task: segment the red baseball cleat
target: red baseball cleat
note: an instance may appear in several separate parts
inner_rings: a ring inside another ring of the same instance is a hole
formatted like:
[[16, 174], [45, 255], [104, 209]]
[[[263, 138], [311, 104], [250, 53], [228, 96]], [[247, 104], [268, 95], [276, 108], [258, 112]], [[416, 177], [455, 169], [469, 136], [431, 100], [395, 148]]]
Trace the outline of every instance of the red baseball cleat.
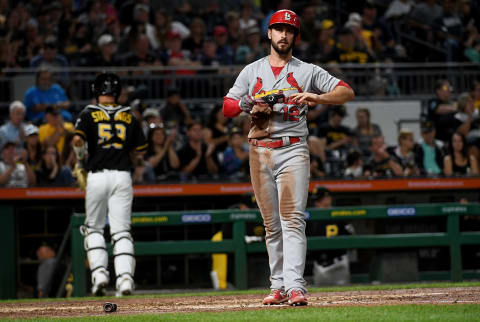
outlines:
[[305, 296], [302, 290], [292, 290], [289, 295], [288, 302], [289, 305], [294, 306], [303, 306], [308, 304], [307, 298]]
[[272, 290], [271, 290], [270, 294], [266, 297], [264, 298], [263, 303], [265, 305], [275, 305], [283, 303], [287, 301], [288, 301], [288, 297], [286, 293], [283, 291], [276, 289]]

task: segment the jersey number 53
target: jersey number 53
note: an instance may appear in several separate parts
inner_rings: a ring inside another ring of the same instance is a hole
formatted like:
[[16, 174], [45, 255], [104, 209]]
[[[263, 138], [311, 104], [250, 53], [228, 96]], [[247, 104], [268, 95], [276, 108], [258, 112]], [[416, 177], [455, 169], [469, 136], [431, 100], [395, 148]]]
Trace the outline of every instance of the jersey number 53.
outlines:
[[105, 143], [111, 140], [114, 135], [121, 139], [121, 141], [125, 141], [126, 135], [126, 128], [124, 124], [119, 123], [115, 123], [112, 130], [112, 124], [106, 123], [98, 123], [98, 144], [102, 146], [103, 148], [107, 149], [111, 147], [118, 149], [123, 149], [123, 143], [116, 142], [112, 143]]

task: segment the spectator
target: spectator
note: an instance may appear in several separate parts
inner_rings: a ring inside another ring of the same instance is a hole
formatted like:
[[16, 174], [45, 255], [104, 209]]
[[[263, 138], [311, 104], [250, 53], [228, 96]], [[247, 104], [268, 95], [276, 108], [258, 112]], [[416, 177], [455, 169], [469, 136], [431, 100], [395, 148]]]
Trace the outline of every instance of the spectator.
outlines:
[[360, 108], [356, 110], [356, 114], [357, 126], [353, 131], [354, 137], [354, 145], [359, 149], [362, 154], [363, 160], [367, 160], [371, 155], [370, 147], [371, 139], [376, 136], [382, 135], [382, 131], [380, 127], [376, 124], [371, 122], [371, 116], [370, 111], [366, 108]]
[[346, 164], [345, 177], [352, 177], [354, 178], [363, 176], [363, 163], [362, 154], [356, 150], [352, 150], [348, 152], [346, 159]]
[[219, 25], [226, 26], [225, 19], [223, 12], [221, 11], [217, 1], [212, 1], [207, 3], [203, 6], [203, 7], [201, 11], [202, 15], [201, 16], [204, 21], [205, 21], [207, 28], [207, 30], [211, 32], [211, 31], [215, 29], [213, 28]]
[[161, 61], [158, 58], [155, 53], [150, 50], [149, 46], [149, 41], [146, 35], [142, 34], [139, 34], [134, 41], [134, 48], [128, 53], [124, 56], [123, 61], [123, 65], [128, 66], [139, 66], [143, 67], [154, 66], [158, 66], [162, 65]]
[[411, 26], [410, 28], [414, 30], [417, 37], [425, 41], [433, 41], [433, 30], [435, 21], [443, 15], [443, 11], [442, 7], [437, 4], [437, 0], [424, 0], [415, 4], [412, 10], [409, 15], [411, 19], [409, 22]]
[[179, 91], [174, 88], [168, 89], [166, 105], [162, 108], [160, 113], [163, 121], [167, 128], [178, 127], [180, 131], [183, 131], [185, 127], [193, 123], [190, 112], [187, 107], [182, 101]]
[[380, 136], [373, 137], [371, 141], [370, 148], [372, 155], [368, 162], [366, 167], [371, 173], [371, 177], [383, 177], [400, 176], [403, 174], [401, 166], [397, 162], [392, 159], [390, 155], [387, 151], [383, 135], [378, 135]]
[[391, 31], [385, 23], [377, 17], [377, 6], [374, 0], [367, 0], [363, 6], [362, 15], [362, 35], [367, 41], [368, 47], [374, 51], [374, 55], [378, 58], [383, 58], [388, 57], [393, 58], [394, 54], [394, 49], [395, 43], [393, 39]]
[[0, 126], [0, 147], [4, 145], [7, 141], [12, 142], [16, 142], [18, 148], [22, 148], [25, 134], [25, 125], [24, 121], [26, 108], [24, 104], [20, 101], [15, 101], [10, 104], [9, 109], [9, 119], [4, 125]]
[[218, 104], [210, 111], [208, 122], [204, 130], [204, 139], [206, 144], [212, 144], [216, 147], [214, 153], [218, 156], [222, 155], [229, 145], [229, 127], [230, 119], [224, 116], [222, 110], [222, 105]]
[[36, 176], [36, 180], [37, 185], [42, 186], [71, 186], [74, 182], [70, 169], [67, 167], [63, 167], [60, 161], [60, 156], [57, 149], [55, 145], [47, 144], [42, 151], [42, 156], [39, 169], [35, 171]]
[[428, 101], [427, 110], [423, 113], [422, 118], [426, 118], [434, 123], [436, 128], [437, 138], [445, 143], [448, 142], [451, 136], [450, 129], [452, 117], [457, 111], [457, 107], [455, 103], [451, 101], [451, 94], [453, 89], [448, 80], [441, 79], [436, 81], [435, 86], [435, 98]]
[[236, 127], [233, 127], [230, 132], [229, 139], [229, 146], [224, 150], [223, 157], [223, 173], [230, 178], [243, 179], [247, 178], [249, 175], [249, 166], [248, 162], [249, 158], [249, 153], [243, 144], [243, 141], [241, 129]]
[[215, 67], [220, 65], [220, 61], [218, 60], [217, 53], [217, 45], [215, 41], [211, 38], [208, 37], [204, 39], [202, 50], [198, 58], [202, 66], [211, 66]]
[[154, 19], [154, 15], [149, 4], [145, 4], [145, 1], [141, 0], [127, 0], [129, 1], [125, 1], [121, 2], [121, 5], [118, 16], [123, 30], [125, 28], [128, 26], [132, 25], [134, 22], [134, 16], [135, 10], [134, 10], [138, 3], [139, 4], [144, 4], [148, 6], [149, 7], [148, 11], [149, 15], [149, 21], [153, 21]]
[[419, 175], [419, 170], [417, 164], [416, 166], [414, 149], [415, 143], [413, 132], [409, 129], [401, 129], [398, 136], [398, 146], [387, 149], [394, 161], [400, 165], [402, 169], [403, 176], [415, 176]]
[[453, 0], [443, 0], [443, 15], [435, 20], [434, 24], [436, 32], [436, 38], [446, 50], [446, 62], [453, 62], [458, 61], [460, 45], [463, 37], [463, 29], [462, 22], [457, 10], [456, 2]]
[[221, 65], [232, 65], [234, 61], [235, 55], [232, 47], [227, 43], [228, 39], [228, 32], [226, 27], [222, 25], [217, 25], [219, 26], [215, 26], [213, 33], [214, 39], [216, 43], [217, 47], [217, 57]]
[[454, 113], [450, 128], [452, 132], [456, 132], [460, 133], [466, 137], [467, 137], [472, 127], [474, 107], [474, 103], [472, 98], [468, 92], [464, 92], [458, 96], [457, 103], [457, 113]]
[[356, 12], [350, 13], [347, 21], [344, 25], [344, 28], [350, 29], [352, 32], [354, 37], [355, 43], [354, 47], [361, 50], [366, 52], [372, 57], [376, 59], [377, 56], [373, 48], [373, 42], [371, 38], [372, 34], [370, 31], [364, 31], [362, 23], [362, 16]]
[[314, 33], [317, 29], [319, 25], [319, 20], [318, 22], [316, 18], [315, 5], [308, 5], [303, 8], [300, 20], [301, 40], [300, 47], [305, 46], [313, 42], [314, 38]]
[[60, 85], [53, 82], [53, 74], [48, 69], [40, 68], [36, 75], [36, 82], [35, 86], [31, 87], [26, 91], [24, 100], [27, 110], [27, 119], [36, 124], [41, 124], [45, 116], [45, 112], [48, 106], [56, 105], [58, 107], [63, 118], [68, 121], [72, 121], [72, 115], [68, 110], [70, 103], [63, 88]]
[[34, 171], [26, 160], [26, 151], [17, 152], [16, 146], [17, 142], [6, 142], [1, 149], [0, 174], [0, 187], [15, 188], [24, 188], [35, 184], [36, 180]]
[[204, 21], [199, 17], [193, 19], [190, 28], [191, 32], [190, 36], [183, 41], [182, 45], [182, 49], [187, 51], [191, 53], [192, 57], [197, 58], [199, 57], [201, 52], [203, 48], [204, 42], [206, 35], [206, 27]]
[[245, 34], [241, 28], [240, 29], [239, 14], [235, 11], [230, 11], [225, 14], [228, 34], [228, 39], [227, 43], [231, 46], [235, 54], [237, 51], [239, 46], [244, 42]]
[[465, 59], [470, 62], [476, 63], [480, 63], [480, 34], [477, 28], [473, 25], [467, 25], [465, 29], [465, 34], [463, 44], [464, 49], [461, 61]]
[[391, 1], [388, 7], [383, 16], [385, 20], [402, 18], [409, 14], [415, 4], [412, 0], [394, 0], [392, 1]]
[[43, 298], [48, 297], [52, 287], [54, 273], [57, 265], [56, 254], [52, 247], [46, 245], [42, 245], [37, 249], [36, 254], [40, 262], [40, 264], [37, 270], [37, 293], [39, 298]]
[[91, 64], [93, 53], [92, 38], [97, 39], [92, 33], [92, 29], [88, 23], [88, 19], [86, 16], [84, 20], [79, 19], [79, 21], [72, 25], [68, 32], [70, 32], [65, 40], [64, 48], [64, 52], [67, 56], [71, 66], [87, 66]]
[[[170, 31], [167, 35], [165, 43], [165, 50], [161, 54], [161, 58], [164, 64], [170, 66], [196, 66], [200, 63], [191, 60], [191, 53], [186, 50], [182, 50], [182, 39], [179, 33], [174, 31]], [[176, 73], [179, 74], [192, 74], [195, 72], [192, 70], [177, 70]]]
[[[144, 25], [145, 33], [148, 39], [150, 47], [154, 50], [159, 49], [161, 44], [156, 36], [156, 30], [154, 26], [149, 22], [150, 7], [146, 4], [142, 3], [138, 3], [134, 6], [133, 13], [133, 23]], [[128, 31], [130, 27], [125, 28], [125, 32], [129, 32]]]
[[472, 155], [468, 155], [468, 149], [465, 137], [461, 134], [457, 133], [454, 133], [451, 138], [448, 148], [448, 154], [444, 156], [443, 169], [445, 176], [472, 175], [478, 175], [479, 173], [478, 164], [476, 158]]
[[[346, 250], [323, 250], [321, 251], [312, 251], [309, 255], [314, 258], [313, 271], [313, 282], [315, 286], [326, 285], [342, 285], [350, 283], [350, 273], [348, 256]], [[340, 235], [351, 235], [353, 232], [353, 226], [342, 221], [336, 222], [314, 221], [309, 223], [307, 230], [307, 235], [321, 236], [326, 237], [334, 237]], [[326, 187], [315, 187], [312, 192], [310, 198], [311, 208], [318, 209], [332, 208], [332, 194]]]
[[341, 124], [346, 114], [346, 108], [343, 106], [332, 106], [329, 111], [329, 116], [328, 123], [319, 127], [317, 131], [317, 135], [319, 139], [318, 154], [322, 161], [326, 163], [327, 174], [332, 175], [340, 175], [344, 170], [344, 163], [347, 151], [350, 147], [353, 139], [353, 134], [351, 129]]
[[397, 43], [401, 41], [401, 35], [402, 31], [408, 28], [406, 23], [406, 18], [414, 7], [415, 2], [411, 0], [392, 0], [389, 5], [382, 18], [391, 30], [394, 38]]
[[357, 63], [361, 64], [373, 61], [372, 57], [367, 51], [356, 46], [356, 40], [355, 35], [352, 29], [344, 27], [339, 31], [338, 36], [338, 42], [328, 58], [328, 62], [347, 63]]
[[176, 129], [172, 129], [167, 137], [165, 129], [162, 124], [158, 125], [152, 124], [147, 136], [148, 142], [148, 148], [144, 158], [152, 169], [156, 180], [157, 182], [178, 177], [177, 172], [180, 166], [180, 160], [175, 150], [176, 142]]
[[171, 19], [170, 15], [166, 14], [168, 13], [162, 9], [157, 9], [155, 13], [154, 25], [155, 29], [155, 34], [156, 42], [159, 44], [159, 48], [164, 48], [165, 46], [165, 42], [166, 36], [171, 30]]
[[246, 31], [246, 44], [238, 47], [236, 54], [235, 61], [238, 64], [248, 64], [257, 60], [265, 56], [265, 52], [262, 44], [261, 43], [260, 29], [255, 26]]
[[25, 127], [25, 142], [24, 142], [27, 155], [26, 158], [26, 163], [28, 163], [31, 168], [35, 171], [40, 167], [42, 148], [40, 143], [38, 139], [38, 127], [32, 124], [30, 124]]
[[437, 175], [442, 174], [443, 168], [444, 149], [444, 145], [442, 141], [436, 140], [435, 136], [436, 134], [435, 128], [432, 122], [427, 120], [421, 123], [421, 132], [422, 138], [415, 147], [416, 161], [421, 175]]
[[[0, 70], [6, 68], [11, 68], [18, 67], [17, 64], [16, 58], [19, 45], [19, 43], [17, 40], [14, 44], [10, 44], [8, 38], [0, 36]], [[0, 71], [0, 75], [2, 74]]]
[[58, 53], [58, 45], [57, 38], [51, 34], [50, 36], [46, 37], [43, 44], [42, 53], [32, 58], [30, 65], [32, 67], [39, 67], [45, 65], [52, 67], [58, 67], [63, 68], [68, 67], [68, 62], [66, 58], [62, 55]]
[[243, 34], [245, 34], [250, 28], [254, 27], [258, 27], [258, 22], [254, 19], [252, 9], [252, 4], [248, 1], [244, 1], [241, 6], [240, 15], [238, 19], [239, 21], [239, 31]]
[[99, 51], [94, 60], [92, 65], [102, 67], [111, 67], [118, 66], [119, 62], [117, 58], [116, 51], [117, 50], [114, 38], [111, 34], [104, 34], [98, 39], [97, 44]]
[[304, 60], [305, 61], [317, 64], [326, 63], [331, 56], [336, 44], [335, 39], [335, 33], [336, 29], [333, 21], [329, 19], [324, 19], [321, 23], [319, 28], [316, 29], [316, 36], [315, 40], [311, 42], [306, 50]]
[[150, 131], [151, 126], [161, 126], [163, 127], [162, 119], [159, 112], [158, 108], [152, 108], [146, 108], [142, 115], [143, 122], [141, 122], [145, 136], [147, 136], [149, 131]]
[[42, 39], [39, 34], [39, 24], [37, 20], [32, 17], [27, 22], [26, 27], [24, 33], [24, 37], [17, 53], [16, 62], [22, 67], [30, 67], [30, 63], [33, 58], [34, 57], [39, 54], [43, 46]]
[[64, 122], [62, 115], [59, 112], [58, 108], [54, 106], [48, 106], [45, 112], [45, 116], [46, 122], [39, 127], [39, 140], [41, 144], [46, 145], [56, 145], [57, 149], [61, 155], [62, 151], [63, 153], [65, 142], [65, 138], [68, 132], [74, 132], [74, 125], [69, 122]]
[[180, 170], [183, 175], [192, 178], [206, 178], [218, 173], [218, 164], [216, 156], [214, 153], [215, 146], [212, 144], [206, 145], [203, 136], [203, 125], [198, 122], [193, 122], [188, 127], [187, 135], [188, 139], [183, 148], [178, 153], [181, 163]]

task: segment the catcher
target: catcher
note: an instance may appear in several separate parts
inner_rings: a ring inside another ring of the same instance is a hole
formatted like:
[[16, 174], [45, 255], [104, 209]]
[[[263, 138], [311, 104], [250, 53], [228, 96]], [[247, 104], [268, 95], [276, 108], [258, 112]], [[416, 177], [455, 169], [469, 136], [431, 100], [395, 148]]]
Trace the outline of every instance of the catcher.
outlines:
[[92, 91], [98, 103], [97, 105], [88, 105], [80, 114], [76, 122], [73, 143], [75, 153], [78, 160], [74, 172], [80, 188], [86, 190], [86, 219], [81, 231], [85, 238], [84, 244], [91, 270], [92, 294], [99, 296], [104, 295], [110, 277], [107, 269], [108, 255], [104, 237], [104, 230], [107, 214], [109, 219], [116, 277], [116, 296], [128, 295], [132, 293], [134, 288], [133, 278], [135, 267], [133, 240], [130, 233], [131, 213], [133, 194], [131, 170], [138, 160], [142, 157], [147, 145], [140, 123], [132, 113], [130, 107], [121, 106], [116, 103], [121, 91], [120, 79], [117, 75], [109, 73], [103, 73], [96, 78], [92, 86]]

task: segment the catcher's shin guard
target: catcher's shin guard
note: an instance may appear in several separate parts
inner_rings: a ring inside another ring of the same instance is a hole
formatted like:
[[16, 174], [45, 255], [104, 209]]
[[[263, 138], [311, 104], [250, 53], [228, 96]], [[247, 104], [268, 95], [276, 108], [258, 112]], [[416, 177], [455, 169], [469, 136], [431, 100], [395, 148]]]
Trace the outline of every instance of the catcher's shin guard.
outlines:
[[[116, 284], [117, 290], [120, 289], [124, 280], [129, 280], [132, 289], [133, 287], [133, 277], [135, 269], [135, 263], [133, 241], [129, 231], [122, 231], [112, 234], [113, 251], [115, 270], [117, 279]], [[129, 294], [128, 289], [124, 295]], [[130, 288], [130, 293], [132, 291]]]
[[91, 271], [92, 285], [92, 292], [95, 293], [102, 292], [108, 283], [109, 279], [109, 272], [107, 271], [108, 259], [108, 255], [104, 237], [103, 234], [103, 230], [99, 230], [86, 227], [88, 226], [81, 226], [80, 229], [81, 233], [85, 236], [84, 240], [84, 244]]

